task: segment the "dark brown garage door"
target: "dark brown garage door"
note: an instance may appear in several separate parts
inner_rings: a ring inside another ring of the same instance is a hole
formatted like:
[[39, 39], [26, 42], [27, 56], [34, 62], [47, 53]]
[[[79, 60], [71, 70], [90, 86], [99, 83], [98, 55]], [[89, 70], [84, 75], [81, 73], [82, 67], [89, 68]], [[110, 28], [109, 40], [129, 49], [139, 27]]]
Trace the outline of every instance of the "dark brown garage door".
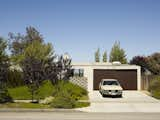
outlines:
[[99, 88], [99, 84], [102, 79], [117, 79], [120, 83], [124, 90], [137, 90], [137, 70], [108, 70], [98, 69], [94, 69], [94, 82], [93, 86], [94, 90], [98, 90]]

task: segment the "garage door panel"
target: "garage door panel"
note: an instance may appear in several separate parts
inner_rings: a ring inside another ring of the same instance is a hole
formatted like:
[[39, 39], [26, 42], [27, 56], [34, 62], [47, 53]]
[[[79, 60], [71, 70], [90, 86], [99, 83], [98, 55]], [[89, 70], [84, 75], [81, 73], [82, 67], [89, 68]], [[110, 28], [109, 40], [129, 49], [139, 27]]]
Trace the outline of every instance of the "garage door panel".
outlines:
[[119, 80], [120, 83], [124, 90], [137, 90], [137, 71], [135, 70], [107, 70], [99, 69], [95, 69], [94, 72], [94, 84], [93, 86], [94, 90], [98, 90], [99, 88], [99, 84], [102, 79], [115, 79]]

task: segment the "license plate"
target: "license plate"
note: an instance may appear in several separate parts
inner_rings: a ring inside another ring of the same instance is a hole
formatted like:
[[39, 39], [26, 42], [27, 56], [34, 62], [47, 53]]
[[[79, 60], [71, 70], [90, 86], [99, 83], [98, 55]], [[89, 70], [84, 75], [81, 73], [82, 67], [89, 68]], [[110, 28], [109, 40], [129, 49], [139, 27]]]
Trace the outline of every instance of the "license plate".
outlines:
[[111, 95], [116, 95], [116, 93], [111, 93]]

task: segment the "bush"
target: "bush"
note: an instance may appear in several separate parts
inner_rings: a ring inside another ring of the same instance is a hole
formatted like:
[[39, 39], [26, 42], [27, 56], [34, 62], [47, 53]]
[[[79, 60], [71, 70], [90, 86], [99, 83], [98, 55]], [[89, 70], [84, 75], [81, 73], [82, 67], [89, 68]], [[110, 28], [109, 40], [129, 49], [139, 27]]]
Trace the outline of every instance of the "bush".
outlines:
[[8, 91], [10, 95], [13, 99], [18, 100], [18, 99], [21, 100], [27, 100], [31, 99], [31, 95], [27, 87], [25, 86], [20, 86], [22, 87], [10, 88], [9, 87]]
[[52, 101], [51, 105], [52, 107], [59, 108], [72, 108], [76, 107], [77, 103], [78, 100], [85, 95], [87, 95], [87, 91], [86, 90], [82, 88], [67, 81], [59, 81], [58, 84], [57, 84], [54, 92], [53, 95], [56, 98]]
[[61, 80], [61, 82], [60, 80], [56, 86], [55, 84], [55, 90], [53, 94], [53, 96], [60, 96], [58, 95], [62, 93], [60, 92], [65, 93], [70, 93], [72, 97], [76, 100], [79, 100], [82, 96], [87, 95], [87, 91], [79, 86], [71, 83], [70, 82]]
[[11, 70], [8, 72], [7, 85], [7, 86], [11, 88], [21, 86], [25, 85], [24, 84], [22, 72], [17, 70]]
[[8, 91], [6, 90], [2, 90], [4, 91], [0, 91], [0, 103], [11, 102], [12, 102], [12, 99], [8, 93]]
[[54, 98], [51, 104], [51, 107], [58, 108], [74, 108], [76, 103], [76, 100], [72, 97], [71, 93], [66, 92], [68, 93], [60, 92], [58, 96], [55, 97], [55, 100]]
[[38, 92], [39, 99], [43, 99], [47, 97], [52, 96], [53, 91], [55, 90], [55, 86], [53, 86], [50, 80], [45, 80], [42, 85], [41, 87], [40, 85], [39, 94]]
[[[32, 96], [31, 95], [27, 86], [20, 86], [22, 87], [10, 88], [8, 89], [9, 93], [12, 97], [14, 99], [21, 99], [28, 100], [28, 99], [30, 100]], [[34, 97], [38, 97], [40, 99], [44, 99], [46, 97], [52, 96], [52, 94], [55, 88], [49, 80], [45, 80], [47, 81], [44, 81], [43, 85], [39, 88], [39, 93]]]
[[160, 99], [160, 76], [156, 77], [152, 80], [152, 81], [149, 87], [149, 91], [150, 91], [152, 96], [156, 98]]

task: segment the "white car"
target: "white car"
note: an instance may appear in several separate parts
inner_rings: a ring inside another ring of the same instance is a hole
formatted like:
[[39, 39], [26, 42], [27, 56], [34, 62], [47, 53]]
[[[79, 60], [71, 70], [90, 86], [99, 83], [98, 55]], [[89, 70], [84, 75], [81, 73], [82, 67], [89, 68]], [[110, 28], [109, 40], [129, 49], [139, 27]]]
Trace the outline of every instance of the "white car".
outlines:
[[108, 95], [113, 96], [117, 96], [122, 97], [122, 95], [123, 89], [118, 81], [119, 80], [113, 79], [102, 79], [99, 85], [99, 90], [103, 97], [107, 96]]

